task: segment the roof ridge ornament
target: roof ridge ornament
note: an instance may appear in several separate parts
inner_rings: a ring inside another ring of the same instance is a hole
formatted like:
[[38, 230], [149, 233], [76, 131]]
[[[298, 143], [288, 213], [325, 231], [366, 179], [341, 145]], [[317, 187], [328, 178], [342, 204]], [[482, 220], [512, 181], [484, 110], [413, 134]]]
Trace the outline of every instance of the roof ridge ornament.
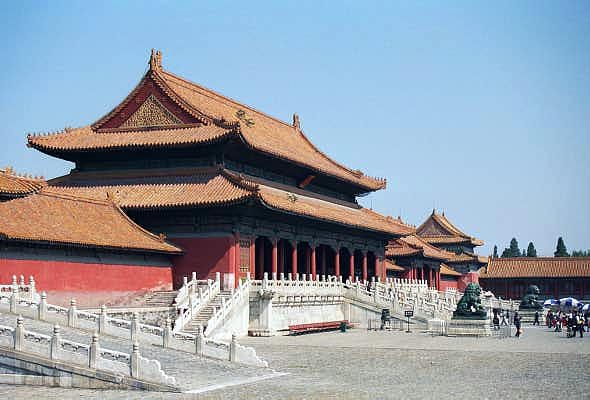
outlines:
[[161, 51], [153, 49], [152, 48], [149, 62], [150, 68], [151, 70], [158, 71], [162, 69], [162, 55]]
[[293, 126], [297, 131], [301, 131], [300, 120], [300, 119], [297, 113], [294, 113], [293, 116]]

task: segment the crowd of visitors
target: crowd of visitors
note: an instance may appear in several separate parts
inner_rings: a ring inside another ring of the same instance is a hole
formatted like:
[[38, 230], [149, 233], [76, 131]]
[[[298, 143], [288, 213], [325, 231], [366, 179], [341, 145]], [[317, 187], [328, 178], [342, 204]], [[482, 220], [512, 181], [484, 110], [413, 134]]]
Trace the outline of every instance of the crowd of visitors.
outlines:
[[556, 311], [550, 310], [547, 314], [545, 323], [549, 328], [553, 328], [555, 332], [561, 332], [565, 329], [568, 337], [574, 338], [578, 332], [581, 338], [585, 332], [590, 331], [590, 311], [583, 314], [578, 312], [572, 312]]

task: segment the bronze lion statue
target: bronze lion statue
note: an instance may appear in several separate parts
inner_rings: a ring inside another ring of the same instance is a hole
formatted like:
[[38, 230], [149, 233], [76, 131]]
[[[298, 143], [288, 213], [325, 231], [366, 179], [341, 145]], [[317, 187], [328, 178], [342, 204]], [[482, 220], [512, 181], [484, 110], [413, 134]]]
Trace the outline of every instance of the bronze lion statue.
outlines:
[[527, 289], [525, 295], [522, 297], [519, 309], [530, 309], [537, 310], [542, 309], [542, 304], [539, 303], [538, 298], [540, 292], [539, 288], [535, 285], [530, 285]]
[[481, 304], [481, 289], [479, 285], [475, 283], [469, 283], [466, 288], [463, 296], [457, 304], [457, 308], [453, 314], [453, 318], [472, 319], [485, 319], [487, 316], [487, 312]]

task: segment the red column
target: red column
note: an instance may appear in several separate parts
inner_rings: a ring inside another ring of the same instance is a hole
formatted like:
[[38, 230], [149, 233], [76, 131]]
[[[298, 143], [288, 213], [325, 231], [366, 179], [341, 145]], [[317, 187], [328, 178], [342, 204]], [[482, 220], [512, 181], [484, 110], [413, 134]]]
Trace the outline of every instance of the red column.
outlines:
[[297, 241], [293, 240], [295, 241], [292, 241], [292, 255], [291, 253], [292, 259], [292, 266], [291, 271], [292, 275], [292, 279], [295, 279], [295, 276], [297, 272]]
[[341, 249], [337, 248], [335, 250], [335, 258], [334, 262], [335, 268], [335, 274], [337, 277], [340, 276], [340, 256], [339, 252], [340, 250]]
[[311, 266], [310, 262], [311, 260], [311, 249], [309, 245], [306, 248], [306, 267], [305, 272], [308, 276], [310, 274], [310, 270]]
[[428, 276], [429, 276], [428, 281], [428, 286], [431, 287], [436, 285], [434, 285], [433, 276], [433, 271], [431, 267], [429, 267], [429, 271]]
[[381, 258], [381, 276], [384, 281], [387, 277], [387, 273], [386, 258], [387, 257], [383, 256]]
[[234, 286], [238, 288], [238, 283], [240, 276], [240, 252], [239, 233], [236, 232], [234, 235], [234, 267], [233, 265], [234, 273]]
[[261, 279], [263, 278], [264, 270], [264, 259], [265, 253], [264, 249], [265, 243], [265, 239], [261, 238], [259, 241], [257, 260], [258, 261], [256, 267], [257, 270], [256, 279]]
[[349, 268], [350, 272], [351, 280], [354, 279], [355, 275], [354, 256], [354, 250], [352, 250], [350, 254], [350, 266]]
[[275, 275], [276, 275], [277, 271], [278, 261], [278, 251], [277, 247], [278, 241], [275, 237], [271, 240], [272, 244], [272, 258], [271, 263], [272, 261], [271, 268], [271, 273]]
[[437, 271], [436, 272], [436, 286], [437, 290], [441, 291], [440, 280], [440, 270], [439, 270]]
[[325, 276], [326, 274], [326, 248], [324, 247], [320, 247], [321, 257], [321, 274]]
[[315, 280], [316, 278], [316, 248], [315, 244], [313, 245], [311, 245], [311, 254], [310, 252], [311, 260], [311, 271], [312, 279]]
[[253, 278], [254, 280], [255, 274], [255, 242], [256, 238], [254, 235], [250, 240], [249, 257], [250, 269], [249, 267], [251, 278]]
[[367, 252], [365, 251], [363, 251], [362, 266], [362, 280], [364, 281], [368, 280], [368, 276], [367, 259]]
[[278, 266], [277, 271], [280, 275], [281, 272], [285, 272], [284, 262], [285, 263], [284, 257], [285, 258], [284, 253], [285, 255], [284, 246], [285, 246], [284, 242], [278, 241], [277, 246], [277, 251], [279, 254], [277, 258], [278, 262]]

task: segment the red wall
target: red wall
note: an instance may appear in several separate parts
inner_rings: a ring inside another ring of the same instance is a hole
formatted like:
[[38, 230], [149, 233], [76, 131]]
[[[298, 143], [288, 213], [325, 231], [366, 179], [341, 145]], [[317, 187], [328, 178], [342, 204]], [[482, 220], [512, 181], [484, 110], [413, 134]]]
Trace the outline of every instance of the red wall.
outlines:
[[174, 258], [173, 277], [174, 287], [177, 288], [181, 286], [183, 277], [186, 276], [190, 279], [192, 272], [197, 272], [197, 279], [215, 278], [215, 273], [220, 271], [222, 278], [224, 273], [233, 273], [235, 255], [233, 250], [234, 242], [233, 236], [226, 236], [224, 237], [174, 238], [168, 238], [169, 241], [180, 246], [184, 251], [184, 255]]
[[458, 287], [457, 287], [459, 291], [463, 292], [468, 284], [471, 283], [475, 283], [479, 284], [479, 275], [475, 272], [469, 272], [460, 277], [458, 283]]
[[443, 280], [441, 276], [440, 282], [440, 286], [439, 290], [441, 291], [445, 291], [448, 287], [449, 288], [457, 289], [457, 281], [455, 280]]
[[0, 259], [0, 282], [11, 282], [12, 275], [24, 275], [27, 281], [30, 275], [34, 277], [38, 291], [48, 290], [81, 291], [126, 291], [148, 289], [161, 286], [171, 285], [172, 272], [170, 267], [81, 263], [59, 261]]

